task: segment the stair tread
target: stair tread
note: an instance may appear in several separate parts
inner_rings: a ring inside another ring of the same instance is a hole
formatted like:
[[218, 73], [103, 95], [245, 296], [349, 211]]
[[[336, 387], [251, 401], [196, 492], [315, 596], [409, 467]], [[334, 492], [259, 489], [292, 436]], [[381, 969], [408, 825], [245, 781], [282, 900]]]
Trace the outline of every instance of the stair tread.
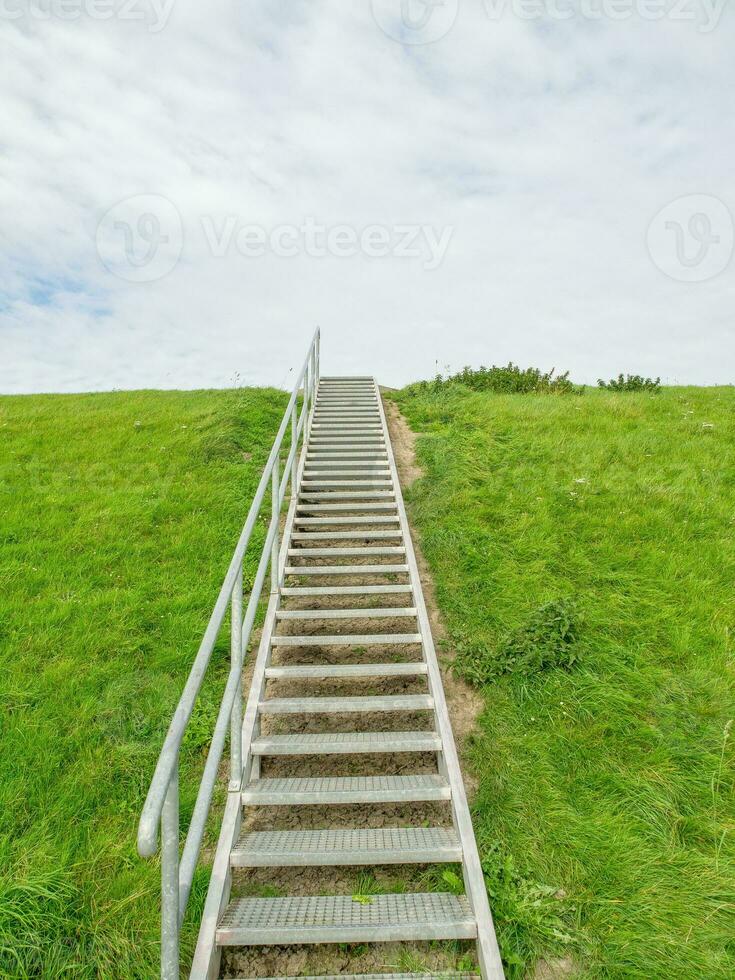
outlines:
[[405, 546], [396, 546], [392, 546], [333, 547], [318, 547], [312, 548], [308, 547], [288, 548], [288, 556], [301, 558], [314, 557], [358, 557], [362, 555], [383, 557], [387, 556], [405, 554]]
[[395, 828], [386, 827], [374, 829], [367, 828], [314, 830], [242, 832], [230, 855], [232, 867], [293, 866], [413, 863], [436, 863], [461, 860], [461, 848], [454, 829], [439, 827], [411, 827]]
[[276, 614], [276, 620], [309, 620], [393, 618], [416, 618], [416, 607], [406, 607], [339, 609], [309, 610], [279, 610]]
[[309, 755], [332, 754], [357, 754], [395, 752], [426, 752], [439, 751], [441, 747], [441, 740], [435, 732], [426, 731], [412, 732], [402, 731], [398, 732], [361, 732], [305, 734], [301, 733], [290, 733], [257, 737], [250, 745], [253, 755]]
[[[442, 973], [425, 973], [349, 974], [310, 976], [306, 976], [298, 980], [480, 980], [479, 974], [452, 972]], [[268, 977], [261, 980], [297, 980], [293, 977]]]
[[281, 587], [281, 595], [287, 597], [324, 596], [347, 596], [387, 594], [411, 594], [414, 588], [410, 585], [364, 585], [362, 586], [322, 586], [300, 587]]
[[262, 700], [259, 705], [259, 712], [264, 715], [281, 714], [344, 713], [366, 712], [431, 710], [434, 706], [434, 699], [429, 695], [380, 695], [374, 696], [332, 697], [327, 696], [319, 697], [275, 698]]
[[325, 896], [295, 896], [283, 898], [239, 898], [231, 902], [224, 912], [217, 929], [217, 940], [222, 945], [261, 945], [328, 942], [344, 942], [434, 939], [476, 938], [477, 930], [475, 920], [466, 897], [443, 893], [410, 893], [370, 896], [368, 901], [358, 901], [347, 895]]
[[424, 661], [405, 663], [335, 664], [311, 665], [270, 666], [264, 671], [267, 679], [328, 679], [425, 675], [428, 667]]
[[439, 774], [408, 774], [399, 775], [261, 778], [245, 786], [242, 791], [242, 799], [244, 803], [264, 805], [307, 805], [365, 803], [412, 802], [446, 800], [450, 798], [449, 786]]
[[312, 576], [335, 575], [365, 575], [388, 574], [407, 573], [410, 567], [406, 564], [366, 565], [303, 566], [286, 566], [285, 574], [289, 576]]
[[387, 633], [385, 634], [359, 634], [315, 635], [273, 635], [271, 639], [271, 646], [311, 646], [378, 645], [415, 644], [421, 642], [421, 633]]

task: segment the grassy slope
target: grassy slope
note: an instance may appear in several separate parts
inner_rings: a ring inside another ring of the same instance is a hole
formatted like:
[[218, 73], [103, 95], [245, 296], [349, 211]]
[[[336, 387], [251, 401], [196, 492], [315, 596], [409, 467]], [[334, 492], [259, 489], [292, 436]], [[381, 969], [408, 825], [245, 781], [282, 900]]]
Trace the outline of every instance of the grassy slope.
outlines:
[[[136, 822], [160, 744], [203, 630], [286, 401], [276, 391], [146, 392], [72, 396], [8, 397], [0, 399], [0, 675], [0, 976], [133, 978], [157, 975], [158, 865], [139, 861], [134, 852]], [[182, 815], [191, 813], [194, 770], [200, 768], [228, 656], [226, 635], [215, 655], [215, 670], [183, 755]], [[194, 884], [193, 913], [201, 903], [205, 875]]]
[[436, 579], [439, 600], [455, 645], [475, 654], [496, 649], [499, 639], [545, 601], [561, 596], [576, 597], [582, 617], [579, 667], [527, 677], [507, 675], [484, 689], [486, 706], [472, 751], [480, 781], [475, 820], [490, 882], [502, 947], [513, 976], [521, 976], [539, 955], [573, 955], [581, 976], [715, 980], [735, 976], [735, 816], [733, 740], [725, 728], [735, 714], [733, 655], [735, 544], [735, 389], [668, 389], [655, 396], [588, 392], [582, 397], [476, 395], [463, 389], [452, 394], [401, 392], [396, 398], [415, 429], [424, 433], [417, 446], [426, 475], [409, 493], [410, 512]]

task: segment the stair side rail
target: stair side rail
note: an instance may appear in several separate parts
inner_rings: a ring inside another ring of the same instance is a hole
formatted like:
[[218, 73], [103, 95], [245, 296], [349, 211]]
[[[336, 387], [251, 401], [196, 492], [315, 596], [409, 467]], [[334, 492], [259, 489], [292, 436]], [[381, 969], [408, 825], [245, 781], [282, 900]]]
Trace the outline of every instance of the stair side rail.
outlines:
[[[179, 980], [179, 936], [197, 864], [228, 731], [230, 735], [230, 790], [239, 790], [242, 778], [242, 680], [243, 658], [248, 646], [266, 574], [271, 565], [271, 589], [278, 586], [279, 523], [281, 510], [288, 491], [295, 494], [299, 445], [304, 443], [315, 400], [320, 368], [320, 332], [317, 327], [299, 373], [212, 612], [161, 749], [139, 821], [136, 847], [140, 856], [149, 860], [158, 853], [160, 825], [161, 859], [161, 980]], [[231, 663], [190, 822], [180, 857], [179, 786], [179, 760], [180, 748], [229, 606]], [[271, 518], [245, 611], [243, 616], [243, 563], [269, 484], [271, 488]], [[282, 447], [290, 428], [290, 443], [282, 477], [280, 471]], [[303, 397], [299, 413], [297, 396], [303, 386]]]

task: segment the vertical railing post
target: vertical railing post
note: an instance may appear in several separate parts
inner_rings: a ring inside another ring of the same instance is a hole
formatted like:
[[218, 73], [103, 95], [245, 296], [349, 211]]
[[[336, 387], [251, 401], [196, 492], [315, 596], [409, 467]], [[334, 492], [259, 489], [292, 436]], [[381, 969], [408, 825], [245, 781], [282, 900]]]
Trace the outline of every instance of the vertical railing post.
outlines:
[[291, 497], [293, 498], [296, 492], [297, 472], [298, 463], [296, 450], [297, 436], [297, 430], [298, 416], [296, 403], [295, 401], [292, 409], [291, 428], [292, 449], [293, 453], [291, 467]]
[[271, 592], [277, 592], [279, 585], [278, 559], [280, 547], [280, 503], [279, 496], [280, 474], [280, 454], [276, 454], [273, 466], [272, 477], [272, 520], [275, 530], [271, 552]]
[[237, 670], [239, 679], [231, 716], [230, 748], [231, 752], [230, 769], [230, 785], [232, 789], [239, 789], [242, 777], [241, 729], [242, 725], [242, 670], [243, 652], [242, 648], [243, 568], [241, 563], [233, 589], [231, 601], [231, 665], [233, 670]]
[[321, 332], [317, 331], [315, 343], [315, 378], [317, 385], [319, 380], [320, 374], [320, 333]]
[[177, 758], [161, 813], [161, 980], [178, 980], [179, 976], [179, 807], [178, 762]]

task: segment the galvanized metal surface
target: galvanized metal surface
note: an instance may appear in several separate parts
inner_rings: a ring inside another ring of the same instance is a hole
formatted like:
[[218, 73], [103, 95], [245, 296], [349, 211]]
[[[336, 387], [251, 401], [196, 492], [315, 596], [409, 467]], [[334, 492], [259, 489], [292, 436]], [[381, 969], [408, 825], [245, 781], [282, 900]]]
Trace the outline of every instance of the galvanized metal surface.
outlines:
[[438, 774], [410, 774], [406, 775], [321, 777], [297, 777], [258, 779], [242, 788], [242, 801], [246, 804], [289, 806], [314, 805], [340, 805], [364, 803], [386, 803], [431, 802], [451, 799], [448, 783]]
[[[222, 946], [467, 938], [476, 939], [481, 971], [486, 980], [502, 980], [503, 975], [413, 549], [382, 404], [373, 379], [318, 379], [318, 333], [302, 374], [307, 380], [306, 408], [298, 417], [295, 398], [290, 401], [279, 438], [290, 423], [293, 448], [281, 471], [277, 452], [261, 482], [261, 501], [271, 481], [272, 517], [256, 578], [257, 594], [270, 567], [271, 591], [244, 715], [241, 704], [241, 654], [250, 636], [257, 600], [249, 602], [240, 636], [236, 622], [232, 628], [231, 669], [211, 753], [221, 754], [228, 728], [232, 728], [230, 791], [191, 975], [194, 980], [217, 977]], [[428, 894], [373, 896], [364, 904], [345, 895], [229, 900], [232, 867], [303, 867], [351, 864], [430, 863], [460, 861], [467, 896]], [[413, 826], [241, 832], [241, 806], [301, 807], [443, 802], [450, 804], [453, 827]], [[261, 761], [274, 756], [281, 760], [344, 756], [412, 759], [436, 756], [437, 773], [261, 777]], [[426, 693], [365, 694], [271, 697], [269, 683], [369, 682], [371, 678], [404, 679]], [[262, 732], [260, 720], [268, 715], [281, 715], [279, 725], [291, 725], [290, 715], [362, 717], [365, 731]], [[369, 720], [385, 712], [411, 717], [429, 711], [428, 730], [372, 731]], [[203, 825], [214, 784], [211, 771], [206, 772], [195, 817]], [[187, 876], [193, 872], [199, 847], [198, 830], [183, 851]], [[359, 663], [318, 662], [329, 651], [363, 654]], [[376, 632], [390, 620], [403, 621], [410, 632]], [[280, 513], [289, 483], [293, 489], [284, 526], [279, 528]], [[188, 890], [177, 892], [176, 920], [180, 922]], [[376, 607], [357, 605], [373, 596], [391, 596]], [[237, 621], [242, 609], [231, 589], [229, 598]], [[165, 945], [169, 971], [174, 943], [168, 935]], [[173, 829], [173, 807], [166, 804], [167, 828]], [[395, 661], [402, 648], [412, 660]], [[168, 837], [169, 866], [174, 847]], [[383, 575], [397, 580], [377, 584]]]
[[318, 896], [275, 898], [243, 898], [230, 903], [217, 930], [218, 941], [223, 945], [260, 945], [264, 943], [316, 943], [388, 941], [474, 938], [478, 929], [466, 897], [443, 893], [413, 893], [396, 895], [376, 895], [366, 904], [347, 896]]

